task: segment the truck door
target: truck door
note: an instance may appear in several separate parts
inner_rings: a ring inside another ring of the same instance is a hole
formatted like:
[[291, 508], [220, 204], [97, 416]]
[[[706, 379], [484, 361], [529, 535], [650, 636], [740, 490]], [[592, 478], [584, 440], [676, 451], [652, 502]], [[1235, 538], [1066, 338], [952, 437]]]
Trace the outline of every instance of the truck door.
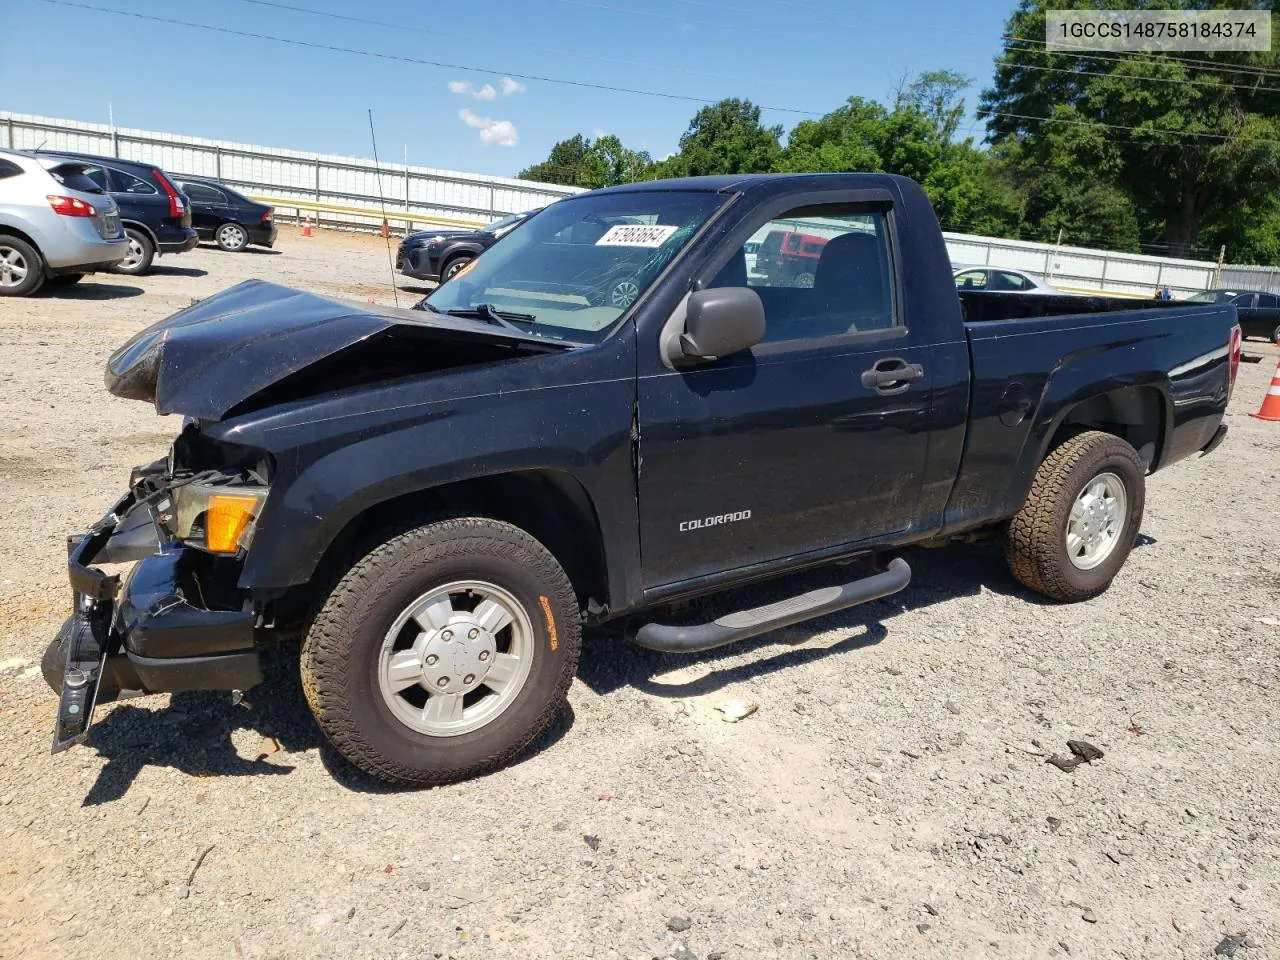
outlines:
[[[901, 276], [894, 257], [892, 211], [888, 204], [844, 203], [836, 195], [831, 202], [769, 213], [738, 228], [699, 282], [706, 287], [749, 286], [762, 298], [766, 316], [765, 340], [751, 350], [676, 372], [657, 365], [638, 379], [639, 502], [645, 586], [656, 587], [736, 568], [906, 532], [923, 522], [918, 501], [926, 463], [930, 406], [927, 332], [906, 324]], [[810, 278], [747, 272], [742, 241], [773, 228], [826, 238]]]

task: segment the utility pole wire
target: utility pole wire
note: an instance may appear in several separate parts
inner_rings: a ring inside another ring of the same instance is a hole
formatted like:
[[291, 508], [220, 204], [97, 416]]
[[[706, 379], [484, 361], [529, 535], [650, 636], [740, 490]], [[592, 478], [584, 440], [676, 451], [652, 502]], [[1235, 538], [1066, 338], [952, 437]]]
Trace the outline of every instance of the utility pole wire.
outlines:
[[[387, 226], [386, 207], [377, 148], [371, 107], [367, 110], [371, 136], [375, 170], [384, 228]], [[399, 307], [398, 292], [395, 281], [394, 263], [391, 252], [390, 230], [388, 230], [385, 238], [391, 286], [396, 307]], [[407, 207], [408, 199], [406, 195], [406, 209]]]

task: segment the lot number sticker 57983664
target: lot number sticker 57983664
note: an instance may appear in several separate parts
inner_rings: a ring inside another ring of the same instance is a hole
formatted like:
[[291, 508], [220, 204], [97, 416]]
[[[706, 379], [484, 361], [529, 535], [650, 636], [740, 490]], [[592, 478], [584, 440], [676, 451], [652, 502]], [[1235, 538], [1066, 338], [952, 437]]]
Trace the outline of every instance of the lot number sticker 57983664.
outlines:
[[678, 226], [670, 225], [614, 224], [595, 243], [599, 246], [620, 246], [658, 248], [677, 231]]

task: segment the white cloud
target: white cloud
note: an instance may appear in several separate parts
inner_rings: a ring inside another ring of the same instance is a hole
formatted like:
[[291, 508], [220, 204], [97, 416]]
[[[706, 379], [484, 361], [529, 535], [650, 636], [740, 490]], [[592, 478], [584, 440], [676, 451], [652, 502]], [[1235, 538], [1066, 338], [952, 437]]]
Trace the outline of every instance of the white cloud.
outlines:
[[484, 101], [493, 101], [497, 96], [497, 92], [493, 86], [487, 83], [478, 89], [468, 82], [456, 80], [448, 83], [449, 92], [459, 95], [468, 95], [476, 99]]
[[463, 108], [458, 114], [461, 120], [468, 126], [479, 130], [480, 143], [490, 146], [512, 147], [518, 143], [518, 132], [514, 124], [506, 120], [495, 120], [491, 118], [478, 115], [468, 108]]
[[593, 129], [593, 138], [597, 140], [606, 136], [607, 136], [607, 132], [601, 127], [597, 127]]
[[509, 77], [503, 77], [501, 81], [501, 89], [503, 97], [525, 92], [527, 88], [525, 85]]

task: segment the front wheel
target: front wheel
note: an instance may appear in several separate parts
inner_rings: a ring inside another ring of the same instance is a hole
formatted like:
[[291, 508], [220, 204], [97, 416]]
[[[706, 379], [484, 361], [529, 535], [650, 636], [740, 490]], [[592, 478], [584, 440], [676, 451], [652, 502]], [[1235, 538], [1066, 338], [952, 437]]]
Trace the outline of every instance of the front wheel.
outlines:
[[471, 263], [474, 258], [467, 256], [458, 256], [447, 262], [443, 270], [442, 270], [440, 283], [442, 284], [448, 281], [458, 274]]
[[1059, 601], [1081, 601], [1105, 592], [1129, 555], [1141, 523], [1145, 498], [1145, 464], [1130, 444], [1111, 434], [1091, 430], [1073, 437], [1053, 450], [1039, 467], [1026, 502], [1010, 523], [1006, 539], [1006, 555], [1013, 575], [1026, 587]]
[[391, 534], [352, 565], [336, 583], [309, 630], [301, 656], [303, 688], [319, 726], [337, 750], [358, 768], [386, 782], [415, 785], [439, 784], [483, 773], [509, 762], [547, 728], [563, 701], [576, 669], [580, 644], [578, 608], [572, 587], [558, 562], [539, 542], [510, 524], [481, 517], [437, 521]]
[[1278, 326], [1272, 331], [1271, 336], [1271, 340], [1275, 345], [1280, 345], [1280, 325], [1276, 325]]

